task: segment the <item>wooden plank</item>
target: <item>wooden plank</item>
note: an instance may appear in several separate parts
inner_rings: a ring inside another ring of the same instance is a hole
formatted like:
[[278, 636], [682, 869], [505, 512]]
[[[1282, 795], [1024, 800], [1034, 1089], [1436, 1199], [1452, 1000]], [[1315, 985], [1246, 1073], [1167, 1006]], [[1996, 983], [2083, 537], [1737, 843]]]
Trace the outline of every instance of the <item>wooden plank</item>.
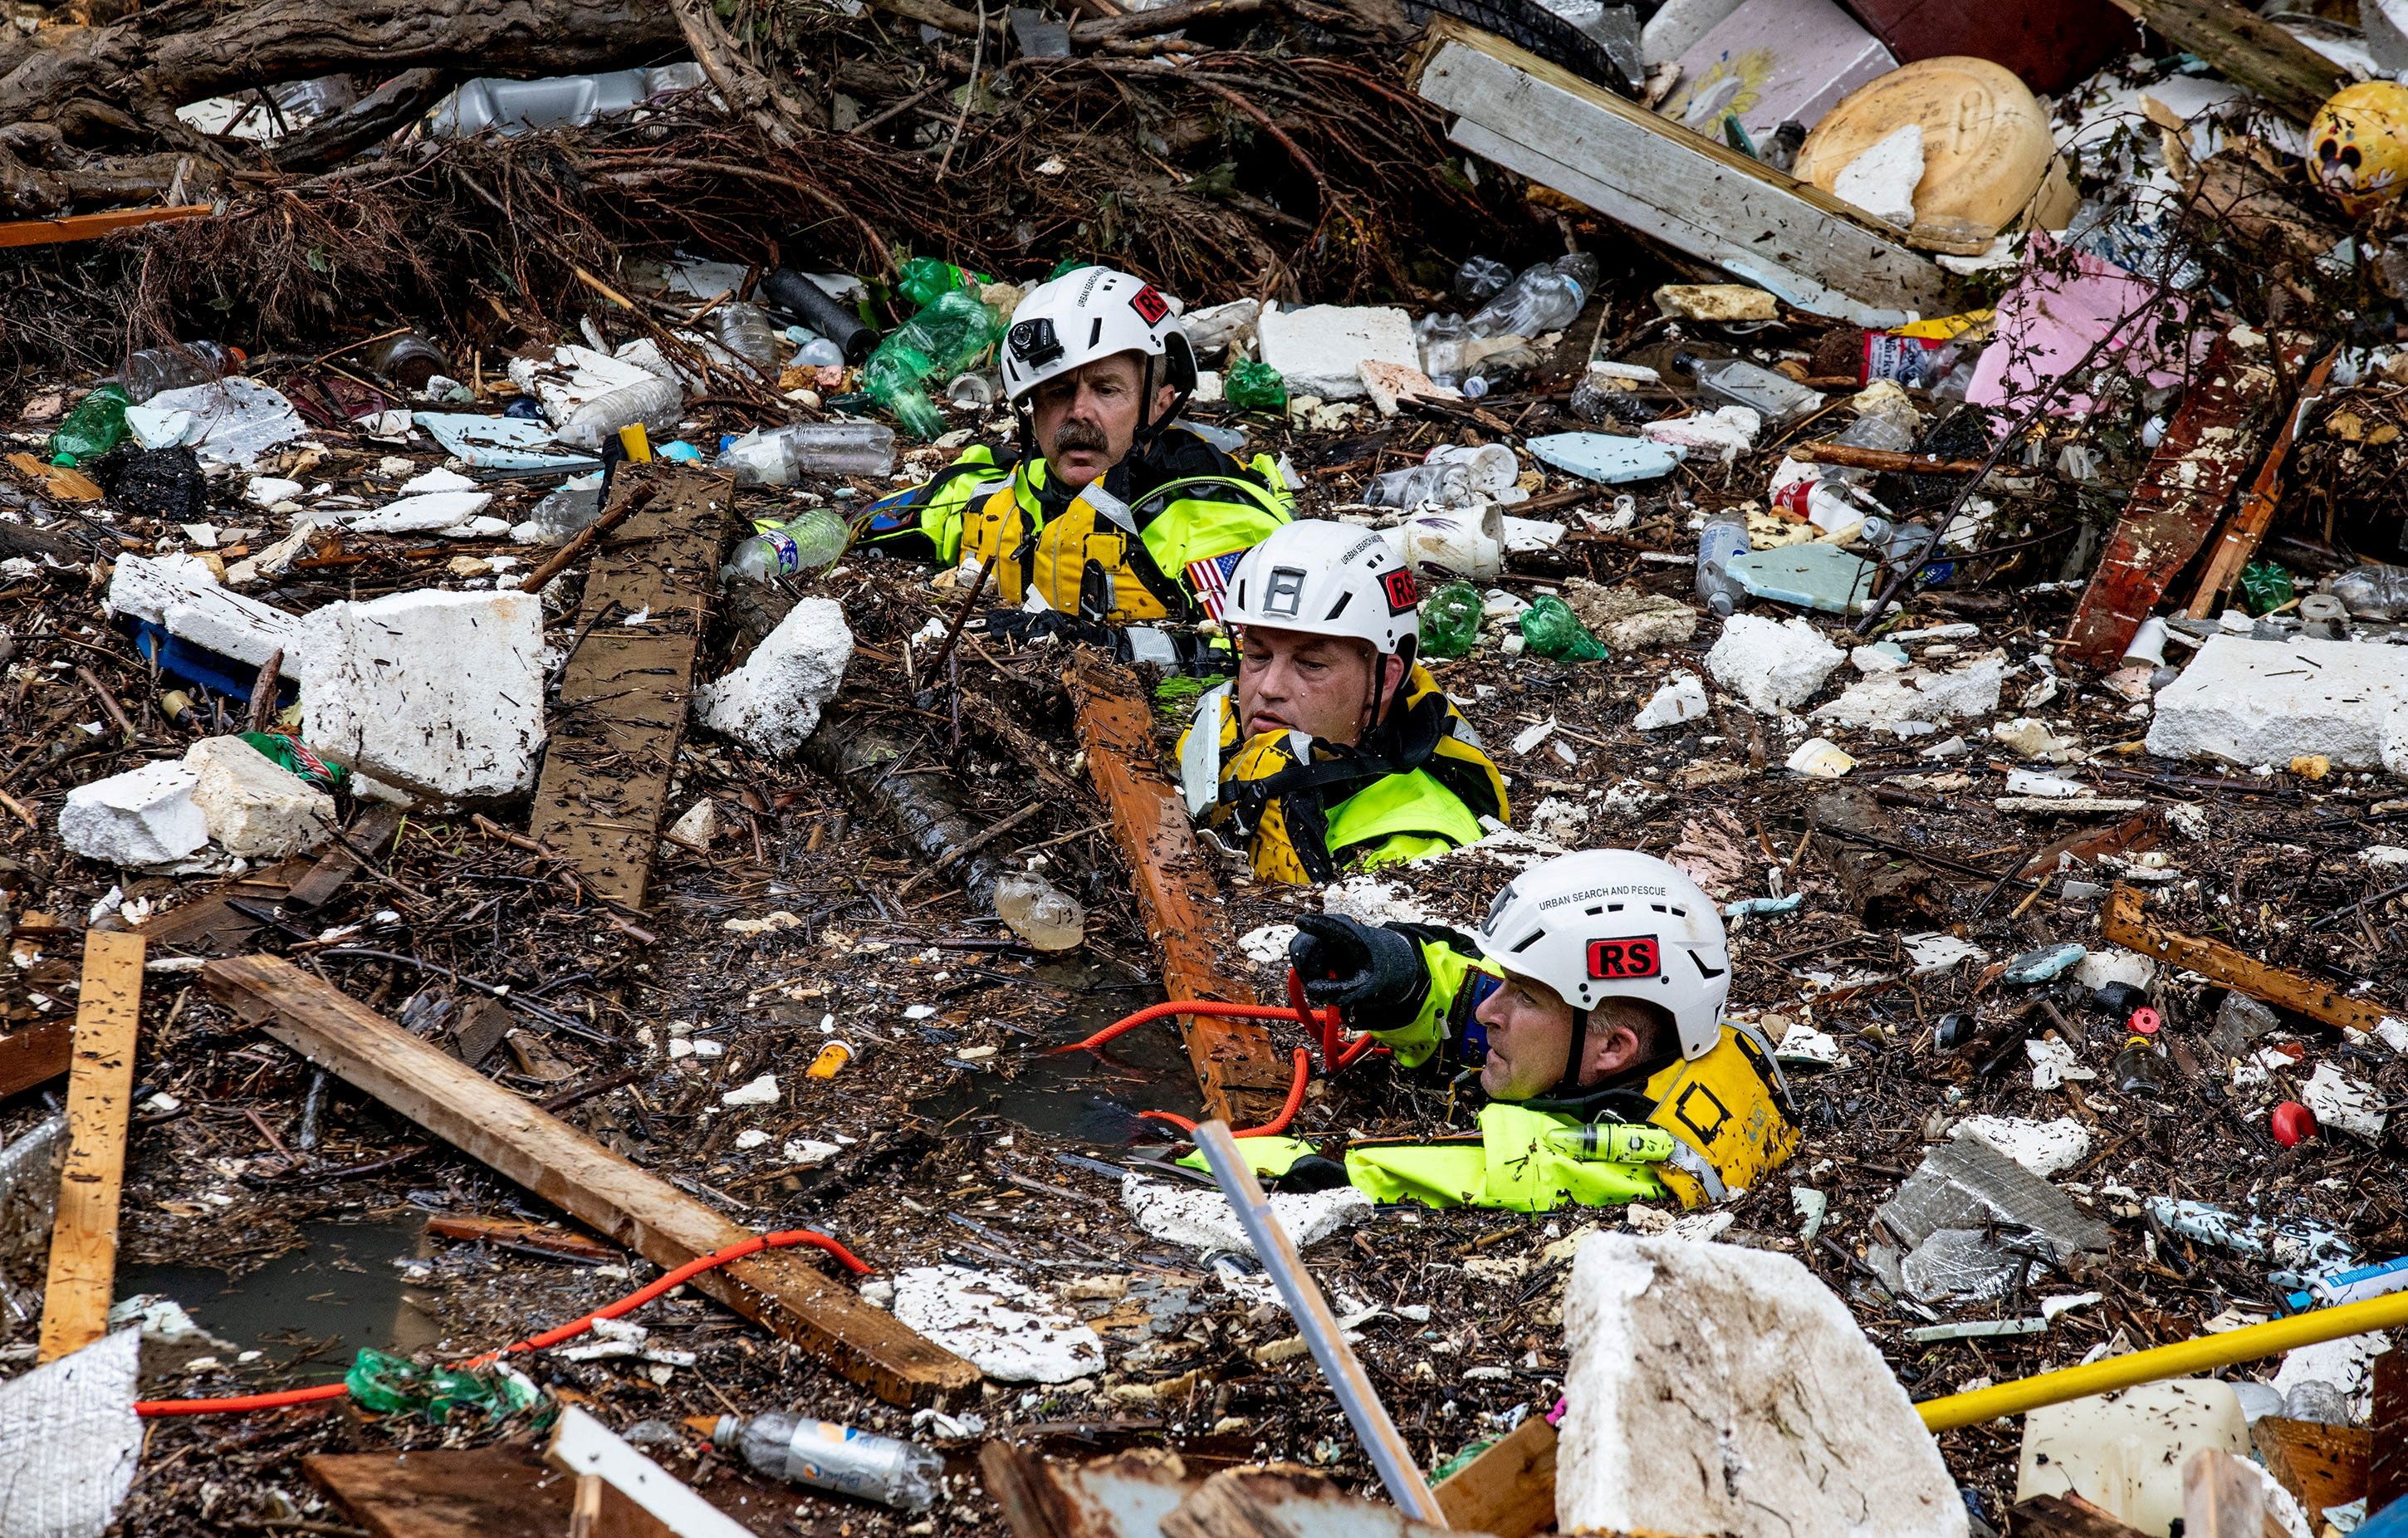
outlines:
[[1300, 1535], [1343, 1535], [1347, 1538], [1437, 1538], [1452, 1530], [1412, 1518], [1395, 1506], [1349, 1495], [1333, 1482], [1292, 1467], [1281, 1469], [1236, 1468], [1214, 1473], [1161, 1522], [1161, 1538], [1297, 1538]]
[[[1224, 959], [1240, 955], [1216, 880], [1197, 842], [1180, 792], [1161, 769], [1150, 704], [1133, 673], [1090, 651], [1082, 653], [1066, 675], [1090, 773], [1111, 815], [1116, 841], [1128, 860], [1141, 918], [1158, 958], [1162, 984], [1170, 998], [1257, 1002], [1253, 988], [1227, 970]], [[1260, 1023], [1192, 1015], [1183, 1029], [1190, 1058], [1211, 1116], [1239, 1128], [1263, 1125], [1283, 1108], [1292, 1071]]]
[[1414, 84], [1421, 96], [1461, 119], [1450, 134], [1457, 144], [1772, 292], [1797, 307], [1872, 325], [1894, 324], [1908, 312], [1944, 313], [1948, 275], [1892, 230], [1810, 184], [1802, 183], [1457, 20], [1434, 17]]
[[2038, 1495], [2013, 1507], [2008, 1514], [2007, 1538], [2142, 1538], [2142, 1533], [2076, 1495]]
[[[494, 1083], [362, 1004], [279, 957], [257, 955], [212, 962], [200, 974], [210, 994], [299, 1054], [594, 1229], [666, 1269], [748, 1239], [752, 1232]], [[738, 1261], [697, 1275], [691, 1285], [813, 1354], [893, 1403], [922, 1402], [962, 1394], [979, 1382], [977, 1369], [866, 1303], [788, 1250]]]
[[2199, 55], [2214, 70], [2300, 123], [2309, 122], [2322, 103], [2352, 80], [2347, 72], [2278, 26], [2230, 0], [2113, 0], [2118, 7], [2184, 50]]
[[[602, 547], [586, 579], [577, 647], [565, 670], [532, 812], [530, 835], [566, 858], [588, 886], [604, 898], [636, 909], [643, 903], [688, 708], [697, 647], [709, 618], [734, 487], [730, 477], [666, 466], [640, 481], [659, 489]], [[639, 478], [624, 472], [614, 492], [623, 498], [635, 496]], [[638, 612], [649, 617], [634, 627], [617, 621]]]
[[580, 1500], [584, 1518], [570, 1530], [579, 1538], [749, 1538], [749, 1531], [709, 1502], [691, 1486], [623, 1440], [583, 1409], [572, 1404], [563, 1410], [546, 1456], [552, 1467], [608, 1487], [635, 1510], [616, 1509], [607, 1497]]
[[425, 1229], [429, 1234], [452, 1240], [487, 1243], [572, 1258], [600, 1262], [614, 1262], [623, 1258], [623, 1250], [567, 1229], [523, 1221], [470, 1215], [433, 1215], [426, 1219]]
[[1541, 1415], [1533, 1415], [1433, 1489], [1451, 1527], [1489, 1533], [1498, 1538], [1526, 1538], [1554, 1526], [1558, 1433], [1555, 1427]]
[[2209, 557], [2185, 614], [2191, 618], [2203, 618], [2218, 609], [2262, 542], [2276, 510], [2283, 468], [2305, 418], [2318, 404], [2338, 353], [2338, 348], [2330, 350], [2315, 362], [2240, 507], [2228, 521], [2222, 535]]
[[2247, 1460], [2211, 1447], [2196, 1453], [2184, 1467], [2184, 1532], [2186, 1538], [2288, 1538], [2288, 1530], [2276, 1515], [2264, 1476]]
[[2258, 961], [2229, 946], [2163, 928], [2143, 917], [2142, 896], [2130, 887], [2117, 886], [2102, 914], [2101, 933], [2105, 939], [2137, 951], [2162, 964], [2188, 970], [2267, 1002], [2334, 1027], [2373, 1034], [2386, 1019], [2408, 1015], [2408, 1011], [2389, 1011], [2370, 999], [2344, 995], [2336, 985], [2310, 979]]
[[65, 1020], [37, 1022], [0, 1036], [0, 1100], [48, 1083], [69, 1071], [73, 1048], [73, 1025]]
[[2270, 362], [2245, 360], [2226, 336], [2218, 335], [2111, 534], [2066, 635], [2068, 654], [2087, 665], [2112, 668], [2178, 574], [2196, 554], [2256, 459], [2264, 422], [2276, 408], [2282, 384]]
[[398, 807], [380, 803], [361, 814], [298, 881], [294, 883], [282, 900], [287, 906], [309, 909], [322, 905], [341, 889], [363, 864], [362, 855], [373, 859], [382, 854], [397, 833], [405, 816]]
[[33, 220], [0, 223], [0, 249], [79, 241], [150, 223], [209, 216], [215, 211], [212, 204], [194, 204], [88, 213], [49, 220]]
[[2408, 1498], [2408, 1349], [2403, 1349], [2395, 1336], [2393, 1348], [2375, 1357], [2372, 1371], [2372, 1409], [2371, 1417], [2369, 1474], [2366, 1488], [2369, 1514], [2378, 1514]]
[[52, 1361], [102, 1339], [112, 1298], [122, 1184], [133, 1079], [145, 948], [142, 937], [126, 932], [87, 931], [68, 1092], [69, 1146], [62, 1174], [50, 1246], [38, 1359]]
[[253, 904], [276, 904], [289, 895], [294, 884], [306, 879], [316, 864], [309, 856], [294, 856], [268, 868], [250, 872], [211, 891], [150, 917], [137, 930], [152, 947], [198, 955], [232, 955], [251, 944], [266, 923], [233, 906], [232, 898]]
[[2368, 1496], [2370, 1456], [2374, 1437], [2371, 1430], [2266, 1416], [2249, 1424], [2253, 1445], [2265, 1468], [2314, 1516], [2330, 1506], [2345, 1504]]
[[562, 1538], [570, 1524], [570, 1487], [519, 1446], [503, 1444], [472, 1450], [432, 1449], [403, 1454], [311, 1455], [302, 1459], [304, 1473], [376, 1538]]

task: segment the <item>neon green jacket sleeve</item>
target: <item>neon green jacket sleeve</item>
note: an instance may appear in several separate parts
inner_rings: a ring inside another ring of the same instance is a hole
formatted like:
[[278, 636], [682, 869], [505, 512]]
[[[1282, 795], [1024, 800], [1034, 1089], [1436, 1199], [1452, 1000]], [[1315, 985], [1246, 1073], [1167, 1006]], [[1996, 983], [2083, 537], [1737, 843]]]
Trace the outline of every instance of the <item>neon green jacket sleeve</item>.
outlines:
[[1468, 979], [1476, 972], [1501, 977], [1501, 969], [1479, 956], [1464, 952], [1443, 936], [1448, 932], [1419, 927], [1397, 927], [1417, 941], [1428, 983], [1419, 1009], [1410, 1022], [1397, 1028], [1369, 1029], [1369, 1033], [1389, 1048], [1399, 1066], [1416, 1068], [1436, 1056], [1451, 1034], [1452, 1016], [1458, 998], [1463, 994]]

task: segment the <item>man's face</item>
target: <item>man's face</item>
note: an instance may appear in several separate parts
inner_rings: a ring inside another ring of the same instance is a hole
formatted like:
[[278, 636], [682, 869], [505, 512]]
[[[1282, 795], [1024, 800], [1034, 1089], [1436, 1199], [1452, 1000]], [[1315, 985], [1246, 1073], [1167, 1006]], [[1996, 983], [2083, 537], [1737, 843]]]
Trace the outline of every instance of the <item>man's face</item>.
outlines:
[[[1392, 693], [1407, 664], [1398, 656], [1379, 657], [1366, 642], [1249, 625], [1241, 632], [1236, 698], [1243, 735], [1295, 729], [1333, 743], [1354, 745], [1359, 740], [1377, 701]], [[1380, 686], [1375, 699], [1373, 667], [1378, 666]]]
[[1031, 393], [1033, 432], [1053, 480], [1070, 491], [1082, 489], [1126, 455], [1141, 423], [1168, 410], [1178, 393], [1166, 384], [1156, 386], [1150, 410], [1140, 397], [1145, 374], [1141, 354], [1128, 352], [1094, 361], [1047, 380]]
[[[1548, 1091], [1563, 1079], [1571, 1051], [1573, 1008], [1547, 985], [1509, 972], [1474, 1013], [1487, 1031], [1488, 1053], [1481, 1076], [1482, 1087], [1493, 1100], [1523, 1101]], [[1656, 1028], [1646, 1007], [1627, 999], [1606, 999], [1593, 1010], [1585, 1038], [1585, 1061], [1576, 1081], [1583, 1088], [1601, 1084], [1639, 1065]]]

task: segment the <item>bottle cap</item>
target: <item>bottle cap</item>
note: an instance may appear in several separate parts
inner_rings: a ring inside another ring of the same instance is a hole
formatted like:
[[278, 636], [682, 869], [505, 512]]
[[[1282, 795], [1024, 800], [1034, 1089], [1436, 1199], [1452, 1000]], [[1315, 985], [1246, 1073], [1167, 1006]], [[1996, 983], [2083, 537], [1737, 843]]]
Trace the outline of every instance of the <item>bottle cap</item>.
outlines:
[[2162, 1020], [2158, 1012], [2152, 1007], [2143, 1005], [2134, 1010], [2127, 1022], [2128, 1029], [2144, 1037], [2153, 1036], [2161, 1029]]

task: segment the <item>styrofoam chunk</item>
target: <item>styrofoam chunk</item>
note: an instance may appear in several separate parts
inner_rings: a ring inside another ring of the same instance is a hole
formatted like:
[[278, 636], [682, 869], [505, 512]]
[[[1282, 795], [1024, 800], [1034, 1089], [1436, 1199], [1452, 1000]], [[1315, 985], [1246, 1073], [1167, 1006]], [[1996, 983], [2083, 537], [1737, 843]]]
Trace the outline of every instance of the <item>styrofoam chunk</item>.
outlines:
[[1410, 318], [1401, 308], [1315, 306], [1293, 309], [1266, 305], [1257, 322], [1257, 355], [1283, 377], [1290, 396], [1310, 395], [1325, 400], [1361, 399], [1366, 394], [1359, 367], [1367, 361], [1392, 363], [1418, 371], [1421, 362]]
[[198, 778], [181, 761], [162, 760], [71, 789], [60, 812], [59, 832], [63, 843], [76, 855], [119, 866], [145, 866], [173, 863], [201, 849], [209, 840], [207, 820], [192, 798]]
[[797, 751], [818, 725], [822, 708], [840, 689], [853, 650], [853, 637], [838, 602], [815, 597], [802, 599], [758, 646], [740, 668], [695, 692], [694, 709], [698, 721], [767, 755], [786, 755]]
[[191, 798], [206, 819], [208, 836], [231, 854], [250, 857], [280, 858], [316, 848], [329, 838], [337, 810], [332, 798], [282, 767], [238, 736], [205, 739], [188, 749], [184, 762], [196, 777]]
[[321, 755], [420, 794], [448, 798], [494, 798], [523, 792], [534, 784], [538, 755], [544, 741], [541, 601], [535, 594], [418, 591], [368, 601], [331, 603], [307, 617], [296, 637], [302, 678], [305, 738]]
[[[2393, 646], [2302, 639], [2278, 641], [2221, 634], [2208, 639], [2176, 681], [2157, 694], [2146, 746], [2159, 757], [2214, 760], [2243, 766], [2288, 764], [2294, 757], [2322, 754], [2337, 768], [2369, 769], [2385, 767], [2384, 742], [2393, 712], [2408, 708], [2408, 668]], [[2403, 722], [2401, 763], [2393, 771], [2408, 773], [2408, 722]]]
[[494, 501], [490, 493], [454, 490], [432, 492], [405, 496], [374, 510], [349, 519], [350, 526], [360, 532], [394, 534], [436, 531], [468, 523]]
[[1896, 129], [1856, 156], [1838, 174], [1832, 188], [1835, 196], [1901, 229], [1913, 225], [1915, 216], [1914, 195], [1926, 168], [1923, 132], [1920, 122], [1909, 122]]
[[1649, 731], [1703, 717], [1710, 712], [1711, 705], [1704, 684], [1694, 673], [1681, 672], [1653, 694], [1631, 722], [1635, 730]]
[[1707, 654], [1707, 664], [1715, 681], [1761, 713], [1794, 708], [1810, 698], [1844, 659], [1844, 654], [1802, 619], [1777, 621], [1753, 614], [1736, 614], [1726, 622], [1723, 634]]

